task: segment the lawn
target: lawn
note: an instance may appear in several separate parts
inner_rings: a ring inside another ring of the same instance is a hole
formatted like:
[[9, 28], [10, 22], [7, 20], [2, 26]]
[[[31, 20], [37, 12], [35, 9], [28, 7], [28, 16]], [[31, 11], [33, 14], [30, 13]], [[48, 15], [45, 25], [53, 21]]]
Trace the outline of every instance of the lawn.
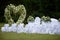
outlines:
[[[19, 34], [11, 32], [10, 33], [8, 32], [1, 32], [1, 29], [0, 31], [0, 40], [60, 40], [60, 35], [56, 35], [55, 33], [55, 35], [43, 34], [32, 34], [20, 33]], [[0, 23], [0, 30], [1, 28], [4, 24], [5, 23]]]

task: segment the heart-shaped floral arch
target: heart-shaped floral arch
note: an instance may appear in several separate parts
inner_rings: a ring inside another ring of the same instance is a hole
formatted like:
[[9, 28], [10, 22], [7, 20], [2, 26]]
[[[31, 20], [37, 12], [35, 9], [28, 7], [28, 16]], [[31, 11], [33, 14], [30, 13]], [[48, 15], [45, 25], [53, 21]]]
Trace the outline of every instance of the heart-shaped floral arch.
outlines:
[[17, 20], [16, 24], [22, 23], [24, 20], [26, 16], [26, 10], [24, 6], [25, 5], [21, 5], [15, 6], [12, 4], [8, 5], [5, 9], [5, 11], [4, 15], [6, 19], [6, 21], [10, 24], [11, 24], [15, 23], [13, 19], [12, 18], [11, 14], [15, 14], [14, 15], [18, 14], [19, 16], [18, 20]]

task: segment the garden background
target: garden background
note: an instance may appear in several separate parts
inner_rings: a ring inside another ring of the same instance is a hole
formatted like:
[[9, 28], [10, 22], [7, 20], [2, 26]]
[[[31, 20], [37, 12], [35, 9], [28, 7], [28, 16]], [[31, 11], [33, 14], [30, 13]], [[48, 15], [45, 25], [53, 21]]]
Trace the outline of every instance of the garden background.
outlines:
[[[2, 26], [3, 28], [3, 26], [5, 23], [4, 10], [5, 9], [7, 5], [12, 4], [17, 5], [15, 6], [22, 4], [24, 5], [27, 11], [27, 15], [25, 20], [24, 23], [26, 23], [26, 20], [29, 15], [34, 17], [35, 19], [36, 16], [41, 17], [45, 15], [46, 16], [51, 16], [49, 17], [58, 19], [60, 16], [60, 0], [0, 0], [0, 30]], [[55, 35], [57, 34], [52, 35], [48, 34], [31, 34], [19, 33], [19, 34], [11, 32], [1, 32], [1, 30], [0, 31], [0, 40], [60, 40], [60, 35]]]
[[5, 22], [4, 11], [4, 10], [6, 7], [6, 6], [10, 4], [10, 3], [16, 5], [16, 6], [20, 4], [22, 4], [26, 7], [27, 13], [27, 14], [26, 18], [24, 22], [26, 22], [27, 17], [30, 15], [34, 17], [39, 16], [37, 17], [42, 17], [43, 15], [47, 16], [51, 16], [49, 17], [53, 18], [51, 17], [56, 18], [58, 19], [60, 16], [60, 0], [0, 0], [0, 22]]

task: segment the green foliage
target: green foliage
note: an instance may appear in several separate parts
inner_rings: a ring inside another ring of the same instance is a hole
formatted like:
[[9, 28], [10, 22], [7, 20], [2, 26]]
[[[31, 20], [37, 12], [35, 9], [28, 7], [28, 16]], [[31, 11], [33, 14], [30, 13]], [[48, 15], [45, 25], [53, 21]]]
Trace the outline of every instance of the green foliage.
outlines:
[[34, 17], [33, 16], [29, 16], [27, 20], [27, 22], [33, 22], [34, 21]]
[[[40, 17], [44, 16], [42, 15], [49, 16], [55, 18], [57, 18], [57, 20], [60, 16], [60, 5], [59, 7], [60, 3], [59, 5], [60, 1], [58, 0], [51, 0], [53, 1], [45, 0], [3, 0], [1, 1], [0, 2], [1, 3], [0, 7], [1, 5], [0, 10], [1, 12], [0, 13], [1, 15], [0, 16], [3, 16], [4, 14], [4, 10], [6, 6], [7, 5], [11, 3], [12, 4], [16, 5], [16, 6], [20, 4], [23, 4], [26, 8], [27, 12], [27, 16], [26, 16], [27, 18], [30, 14], [31, 15], [34, 17], [39, 16]], [[0, 18], [3, 20], [4, 20], [4, 18]], [[16, 10], [13, 11], [18, 12]]]
[[60, 18], [58, 20], [60, 23]]
[[4, 15], [7, 21], [10, 25], [14, 23], [14, 18], [16, 21], [17, 17], [18, 19], [16, 23], [18, 24], [22, 23], [25, 19], [26, 15], [26, 10], [24, 6], [25, 5], [21, 5], [15, 6], [12, 4], [8, 5], [5, 9], [5, 14]]
[[41, 17], [42, 21], [48, 22], [49, 20], [51, 23], [51, 20], [49, 16], [43, 16]]

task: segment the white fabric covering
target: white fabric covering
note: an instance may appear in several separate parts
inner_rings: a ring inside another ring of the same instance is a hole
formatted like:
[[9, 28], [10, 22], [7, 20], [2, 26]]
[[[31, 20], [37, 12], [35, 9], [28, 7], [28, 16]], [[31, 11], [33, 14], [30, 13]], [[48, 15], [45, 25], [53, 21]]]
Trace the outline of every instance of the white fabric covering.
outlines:
[[[24, 27], [24, 24], [22, 23], [17, 26], [17, 24], [14, 23], [14, 24], [11, 25], [11, 26], [9, 27], [9, 24], [5, 24], [4, 27], [1, 28], [1, 30], [2, 32], [17, 32], [17, 33], [22, 33], [23, 31], [24, 33], [39, 33], [39, 34], [60, 34], [60, 22], [57, 19], [51, 18], [51, 22], [44, 22], [43, 20], [42, 23], [41, 23], [41, 19], [38, 17], [35, 18], [34, 22], [28, 22], [28, 24], [25, 25], [25, 27]], [[41, 24], [40, 23], [41, 23]]]

